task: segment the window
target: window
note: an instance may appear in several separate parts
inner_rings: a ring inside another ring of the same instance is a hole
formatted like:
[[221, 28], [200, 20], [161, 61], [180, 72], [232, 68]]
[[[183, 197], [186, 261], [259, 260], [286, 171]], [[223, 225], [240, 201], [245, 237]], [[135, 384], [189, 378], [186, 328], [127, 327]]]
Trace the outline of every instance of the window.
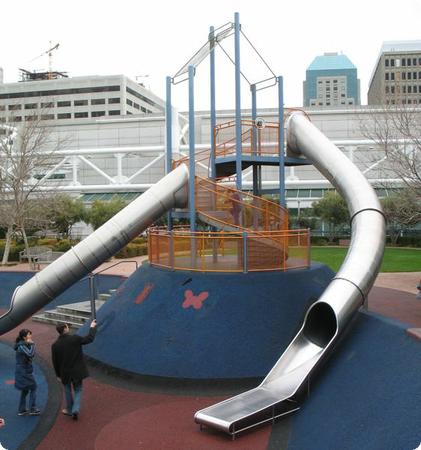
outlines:
[[407, 91], [409, 94], [412, 93], [412, 86], [408, 86]]
[[405, 93], [406, 93], [406, 86], [403, 86], [402, 88], [402, 92]]
[[417, 59], [415, 58], [413, 58], [412, 63], [413, 66], [416, 66], [417, 64]]
[[385, 93], [388, 94], [389, 92], [389, 86], [385, 86]]
[[155, 102], [148, 98], [140, 94], [132, 89], [128, 87], [126, 87], [126, 92], [131, 94], [136, 97], [153, 106], [158, 106]]
[[139, 103], [138, 105], [135, 101], [133, 104], [134, 108], [139, 109], [140, 109]]
[[418, 58], [418, 65], [421, 65], [421, 58]]
[[421, 79], [421, 72], [418, 72], [418, 79]]
[[54, 102], [49, 102], [45, 103], [41, 103], [41, 108], [53, 108], [54, 106]]
[[402, 75], [402, 80], [406, 80], [406, 72], [402, 72], [401, 77]]
[[92, 99], [91, 101], [91, 105], [96, 105], [105, 104], [105, 99]]
[[70, 119], [71, 117], [71, 113], [61, 113], [57, 115], [57, 118], [60, 119]]
[[385, 66], [388, 67], [389, 67], [389, 59], [385, 59]]
[[38, 120], [38, 116], [33, 114], [32, 115], [26, 116], [25, 117], [25, 121], [33, 121]]
[[392, 86], [390, 88], [391, 93], [394, 94], [395, 92], [395, 88], [396, 87]]
[[114, 86], [107, 86], [93, 87], [83, 88], [61, 89], [47, 90], [31, 91], [15, 93], [10, 93], [0, 94], [0, 99], [15, 99], [20, 98], [41, 97], [52, 96], [69, 95], [89, 93], [106, 92], [111, 92], [120, 91], [120, 86], [116, 85]]
[[16, 105], [9, 105], [8, 108], [9, 111], [21, 110], [22, 109], [22, 105], [18, 104]]
[[0, 105], [0, 111], [5, 111], [5, 105]]
[[408, 80], [411, 80], [412, 78], [412, 73], [410, 72], [408, 72], [407, 77]]
[[417, 78], [417, 72], [413, 72], [412, 77], [415, 81]]
[[28, 103], [30, 104], [25, 104], [24, 108], [26, 109], [24, 110], [32, 109], [36, 109], [38, 108], [38, 104], [36, 103]]
[[105, 116], [105, 111], [94, 111], [91, 113], [91, 117], [98, 117]]
[[389, 79], [389, 74], [387, 71], [385, 74], [385, 80], [388, 81]]
[[411, 58], [408, 58], [407, 61], [407, 66], [411, 66]]
[[120, 110], [111, 110], [107, 113], [110, 115], [120, 115]]
[[116, 98], [109, 98], [108, 101], [109, 104], [119, 104], [120, 102], [120, 98], [118, 97]]
[[131, 100], [127, 99], [126, 98], [126, 103], [131, 106], [133, 106], [133, 102]]
[[395, 79], [395, 74], [393, 71], [390, 75], [390, 78], [393, 82]]
[[74, 106], [84, 106], [88, 105], [88, 100], [75, 100], [74, 102]]
[[88, 117], [88, 112], [76, 112], [74, 115], [75, 118], [84, 118]]
[[54, 114], [43, 114], [45, 115], [41, 115], [41, 120], [54, 120]]
[[392, 59], [390, 59], [390, 64], [393, 68], [395, 65], [395, 61], [392, 57]]
[[401, 63], [402, 61], [402, 66], [406, 66], [406, 59], [404, 58], [402, 58]]
[[71, 102], [69, 101], [60, 101], [58, 102], [57, 103], [57, 107], [69, 107], [71, 106]]

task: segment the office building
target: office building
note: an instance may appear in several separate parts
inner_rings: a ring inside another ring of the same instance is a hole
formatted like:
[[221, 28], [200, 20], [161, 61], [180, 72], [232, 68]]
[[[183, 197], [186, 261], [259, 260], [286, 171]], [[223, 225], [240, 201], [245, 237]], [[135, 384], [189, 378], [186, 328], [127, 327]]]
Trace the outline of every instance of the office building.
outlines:
[[0, 122], [16, 122], [28, 120], [32, 120], [38, 115], [40, 119], [65, 121], [100, 117], [139, 114], [164, 113], [164, 101], [152, 93], [143, 86], [122, 75], [106, 76], [60, 77], [53, 79], [37, 78], [31, 72], [30, 77], [26, 76], [22, 82], [10, 83], [2, 83], [0, 78]]
[[335, 53], [326, 53], [321, 56], [317, 56], [306, 70], [306, 79], [303, 84], [303, 105], [312, 107], [360, 105], [360, 83], [357, 74], [357, 69], [352, 63], [346, 55]]
[[370, 80], [368, 92], [368, 105], [416, 105], [421, 104], [421, 40], [416, 41], [392, 41], [384, 42], [379, 55], [372, 75]]

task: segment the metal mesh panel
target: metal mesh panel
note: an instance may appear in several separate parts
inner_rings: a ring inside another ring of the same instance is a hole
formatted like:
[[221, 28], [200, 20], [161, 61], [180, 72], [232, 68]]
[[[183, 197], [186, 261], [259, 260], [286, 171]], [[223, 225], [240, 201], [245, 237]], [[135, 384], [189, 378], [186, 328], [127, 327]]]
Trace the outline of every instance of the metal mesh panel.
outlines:
[[235, 229], [260, 230], [286, 230], [288, 227], [288, 212], [278, 204], [269, 201], [238, 190], [215, 183], [210, 180], [197, 177], [196, 190], [196, 207], [197, 211], [209, 220]]
[[291, 268], [308, 267], [309, 263], [309, 236], [307, 230], [302, 230], [287, 232], [233, 233], [215, 232], [201, 232], [177, 231], [169, 232], [164, 229], [154, 229], [149, 234], [150, 250], [149, 259], [151, 264], [159, 266], [182, 270], [229, 272], [276, 270], [286, 270]]

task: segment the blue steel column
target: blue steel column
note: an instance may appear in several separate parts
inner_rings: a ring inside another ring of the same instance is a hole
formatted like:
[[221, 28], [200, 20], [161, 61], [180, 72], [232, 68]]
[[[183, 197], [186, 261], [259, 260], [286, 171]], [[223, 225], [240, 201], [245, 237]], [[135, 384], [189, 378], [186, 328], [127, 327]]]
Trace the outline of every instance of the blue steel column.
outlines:
[[242, 190], [242, 177], [241, 173], [242, 161], [242, 150], [241, 133], [242, 129], [241, 124], [241, 84], [240, 61], [240, 31], [239, 14], [237, 11], [235, 14], [235, 63], [235, 114], [236, 146], [236, 186], [238, 190]]
[[188, 79], [189, 101], [189, 202], [190, 224], [190, 229], [192, 232], [196, 231], [196, 217], [195, 194], [195, 122], [194, 99], [194, 82], [195, 68], [191, 64], [188, 68]]
[[[256, 85], [252, 84], [250, 87], [251, 91], [251, 103], [252, 119], [254, 125], [257, 117], [257, 104]], [[258, 186], [258, 166], [254, 163], [252, 167], [253, 173], [253, 194], [257, 196], [259, 191]], [[253, 145], [252, 154], [254, 156], [256, 156], [257, 140], [257, 130], [255, 126], [253, 126], [252, 131], [252, 147]]]
[[211, 155], [210, 162], [210, 177], [213, 181], [216, 177], [215, 154], [215, 146], [214, 131], [216, 124], [216, 100], [215, 75], [215, 71], [214, 32], [214, 28], [212, 25], [210, 28], [209, 40], [210, 48], [210, 114], [211, 112], [210, 129]]
[[278, 144], [279, 148], [279, 188], [280, 202], [281, 206], [286, 207], [285, 190], [285, 166], [284, 143], [284, 111], [283, 88], [283, 76], [277, 77], [278, 85], [278, 106], [279, 120], [278, 118], [279, 126]]
[[[172, 110], [171, 87], [172, 81], [171, 77], [167, 76], [166, 79], [166, 175], [172, 170]], [[168, 231], [172, 231], [172, 213], [170, 210], [167, 214], [167, 227]]]

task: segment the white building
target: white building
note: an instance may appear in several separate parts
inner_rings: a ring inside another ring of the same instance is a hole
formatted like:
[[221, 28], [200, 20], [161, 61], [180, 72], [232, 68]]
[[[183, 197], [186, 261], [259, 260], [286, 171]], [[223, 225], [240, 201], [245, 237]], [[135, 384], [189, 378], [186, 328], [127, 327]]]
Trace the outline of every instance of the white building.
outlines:
[[118, 116], [122, 115], [162, 113], [164, 109], [164, 101], [141, 85], [122, 75], [114, 75], [112, 76], [100, 76], [66, 77], [48, 80], [42, 80], [11, 83], [3, 83], [0, 75], [0, 122], [16, 122], [30, 120], [36, 115], [45, 120], [54, 120], [73, 123], [80, 119], [84, 120], [99, 117]]

